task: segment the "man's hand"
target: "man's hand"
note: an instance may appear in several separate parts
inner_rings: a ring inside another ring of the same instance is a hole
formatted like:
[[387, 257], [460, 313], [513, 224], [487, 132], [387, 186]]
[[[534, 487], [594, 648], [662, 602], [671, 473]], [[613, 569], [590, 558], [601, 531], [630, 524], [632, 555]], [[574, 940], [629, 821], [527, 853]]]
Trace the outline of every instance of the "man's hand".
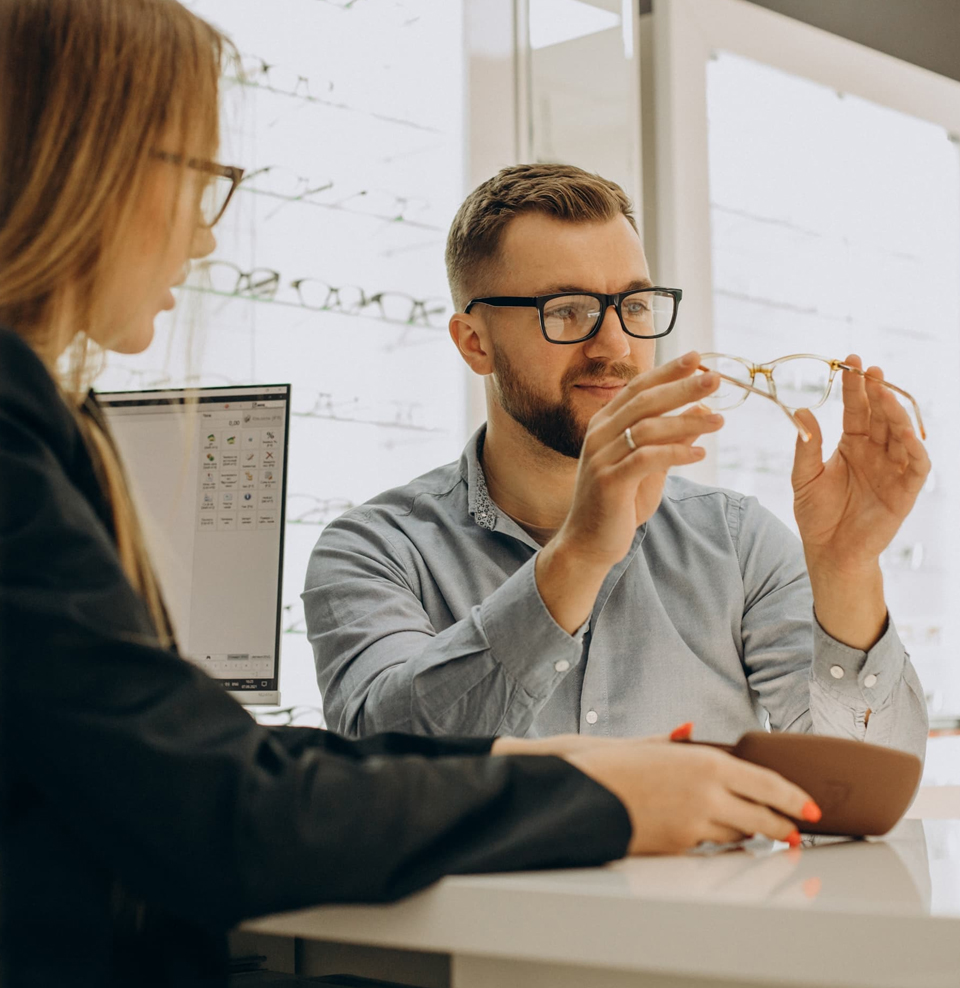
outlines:
[[[886, 618], [878, 556], [888, 545], [913, 506], [931, 467], [926, 451], [913, 429], [909, 416], [888, 388], [859, 374], [843, 372], [843, 432], [837, 448], [826, 464], [822, 459], [822, 436], [815, 416], [807, 409], [796, 413], [812, 436], [808, 443], [797, 443], [793, 475], [795, 514], [803, 543], [819, 622], [829, 635], [856, 648], [869, 649], [882, 634]], [[870, 367], [867, 374], [882, 381], [883, 371], [878, 367]], [[860, 358], [852, 354], [846, 362], [861, 368]]]
[[727, 843], [757, 834], [798, 845], [799, 835], [793, 820], [816, 818], [820, 813], [808, 794], [773, 771], [748, 763], [713, 747], [678, 744], [659, 744], [646, 741], [621, 741], [568, 754], [567, 760], [616, 795], [627, 809], [633, 829], [628, 854], [679, 854], [704, 841]]
[[[696, 374], [700, 355], [692, 353], [632, 379], [618, 396], [591, 418], [581, 454], [571, 509], [559, 531], [538, 557], [536, 575], [541, 596], [557, 623], [571, 634], [588, 616], [607, 572], [628, 553], [638, 527], [650, 518], [659, 506], [668, 468], [700, 461], [705, 451], [693, 444], [700, 435], [720, 429], [724, 419], [698, 407], [678, 415], [667, 414], [688, 405], [695, 404], [714, 391], [721, 380], [714, 374]], [[625, 434], [628, 427], [636, 449], [632, 449]]]

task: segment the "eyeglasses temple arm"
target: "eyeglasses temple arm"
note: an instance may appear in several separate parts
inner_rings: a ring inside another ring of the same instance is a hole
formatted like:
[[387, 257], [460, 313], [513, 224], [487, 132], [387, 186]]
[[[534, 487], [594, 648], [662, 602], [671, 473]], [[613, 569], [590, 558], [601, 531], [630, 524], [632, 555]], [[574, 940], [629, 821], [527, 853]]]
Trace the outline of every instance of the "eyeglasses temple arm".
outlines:
[[927, 436], [919, 406], [914, 397], [904, 390], [886, 380], [882, 380], [871, 376], [861, 369], [845, 363], [839, 362], [838, 366], [843, 370], [852, 371], [860, 374], [865, 378], [880, 383], [908, 400], [912, 406], [919, 430], [921, 439], [926, 440]]
[[700, 365], [698, 369], [706, 373], [715, 373], [722, 379], [742, 389], [770, 400], [786, 415], [797, 430], [803, 442], [808, 442], [811, 438], [810, 434], [795, 415], [779, 401], [767, 392], [739, 381], [734, 378]]

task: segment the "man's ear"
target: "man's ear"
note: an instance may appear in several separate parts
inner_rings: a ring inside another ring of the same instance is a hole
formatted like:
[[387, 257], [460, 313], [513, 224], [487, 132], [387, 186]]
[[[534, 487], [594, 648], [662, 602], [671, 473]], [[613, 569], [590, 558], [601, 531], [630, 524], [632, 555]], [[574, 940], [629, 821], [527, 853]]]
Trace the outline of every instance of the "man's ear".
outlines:
[[487, 328], [476, 314], [454, 313], [449, 322], [449, 333], [461, 356], [476, 374], [483, 376], [491, 374], [494, 370], [492, 342]]

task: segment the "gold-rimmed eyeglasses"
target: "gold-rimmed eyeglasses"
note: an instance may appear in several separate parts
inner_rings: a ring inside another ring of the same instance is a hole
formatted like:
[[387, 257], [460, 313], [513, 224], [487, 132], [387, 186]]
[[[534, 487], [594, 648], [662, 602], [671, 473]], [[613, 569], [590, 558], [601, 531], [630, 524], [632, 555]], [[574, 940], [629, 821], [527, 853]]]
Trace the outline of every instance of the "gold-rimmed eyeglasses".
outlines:
[[[843, 361], [810, 354], [792, 354], [763, 364], [753, 364], [743, 358], [721, 353], [702, 353], [700, 371], [717, 373], [721, 379], [720, 388], [704, 400], [704, 404], [717, 411], [727, 410], [740, 406], [752, 392], [773, 401], [787, 416], [806, 442], [810, 436], [794, 413], [801, 408], [815, 409], [821, 407], [829, 396], [838, 371], [850, 371], [881, 384], [906, 400], [913, 412], [921, 438], [926, 440], [926, 433], [919, 407], [912, 395], [890, 382], [873, 377], [863, 370]], [[766, 390], [756, 387], [757, 374], [764, 376]]]

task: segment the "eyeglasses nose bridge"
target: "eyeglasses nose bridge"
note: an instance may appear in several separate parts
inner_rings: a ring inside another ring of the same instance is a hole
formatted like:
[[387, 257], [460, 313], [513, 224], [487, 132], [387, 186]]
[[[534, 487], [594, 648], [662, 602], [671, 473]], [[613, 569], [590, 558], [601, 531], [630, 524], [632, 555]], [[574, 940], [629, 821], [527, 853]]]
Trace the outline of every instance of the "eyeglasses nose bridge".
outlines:
[[595, 324], [587, 339], [591, 339], [597, 336], [603, 324], [607, 317], [608, 309], [613, 308], [614, 309], [619, 329], [626, 335], [626, 330], [623, 321], [622, 315], [620, 311], [620, 301], [614, 296], [604, 297], [598, 296], [594, 296], [598, 301], [598, 306], [600, 310]]

